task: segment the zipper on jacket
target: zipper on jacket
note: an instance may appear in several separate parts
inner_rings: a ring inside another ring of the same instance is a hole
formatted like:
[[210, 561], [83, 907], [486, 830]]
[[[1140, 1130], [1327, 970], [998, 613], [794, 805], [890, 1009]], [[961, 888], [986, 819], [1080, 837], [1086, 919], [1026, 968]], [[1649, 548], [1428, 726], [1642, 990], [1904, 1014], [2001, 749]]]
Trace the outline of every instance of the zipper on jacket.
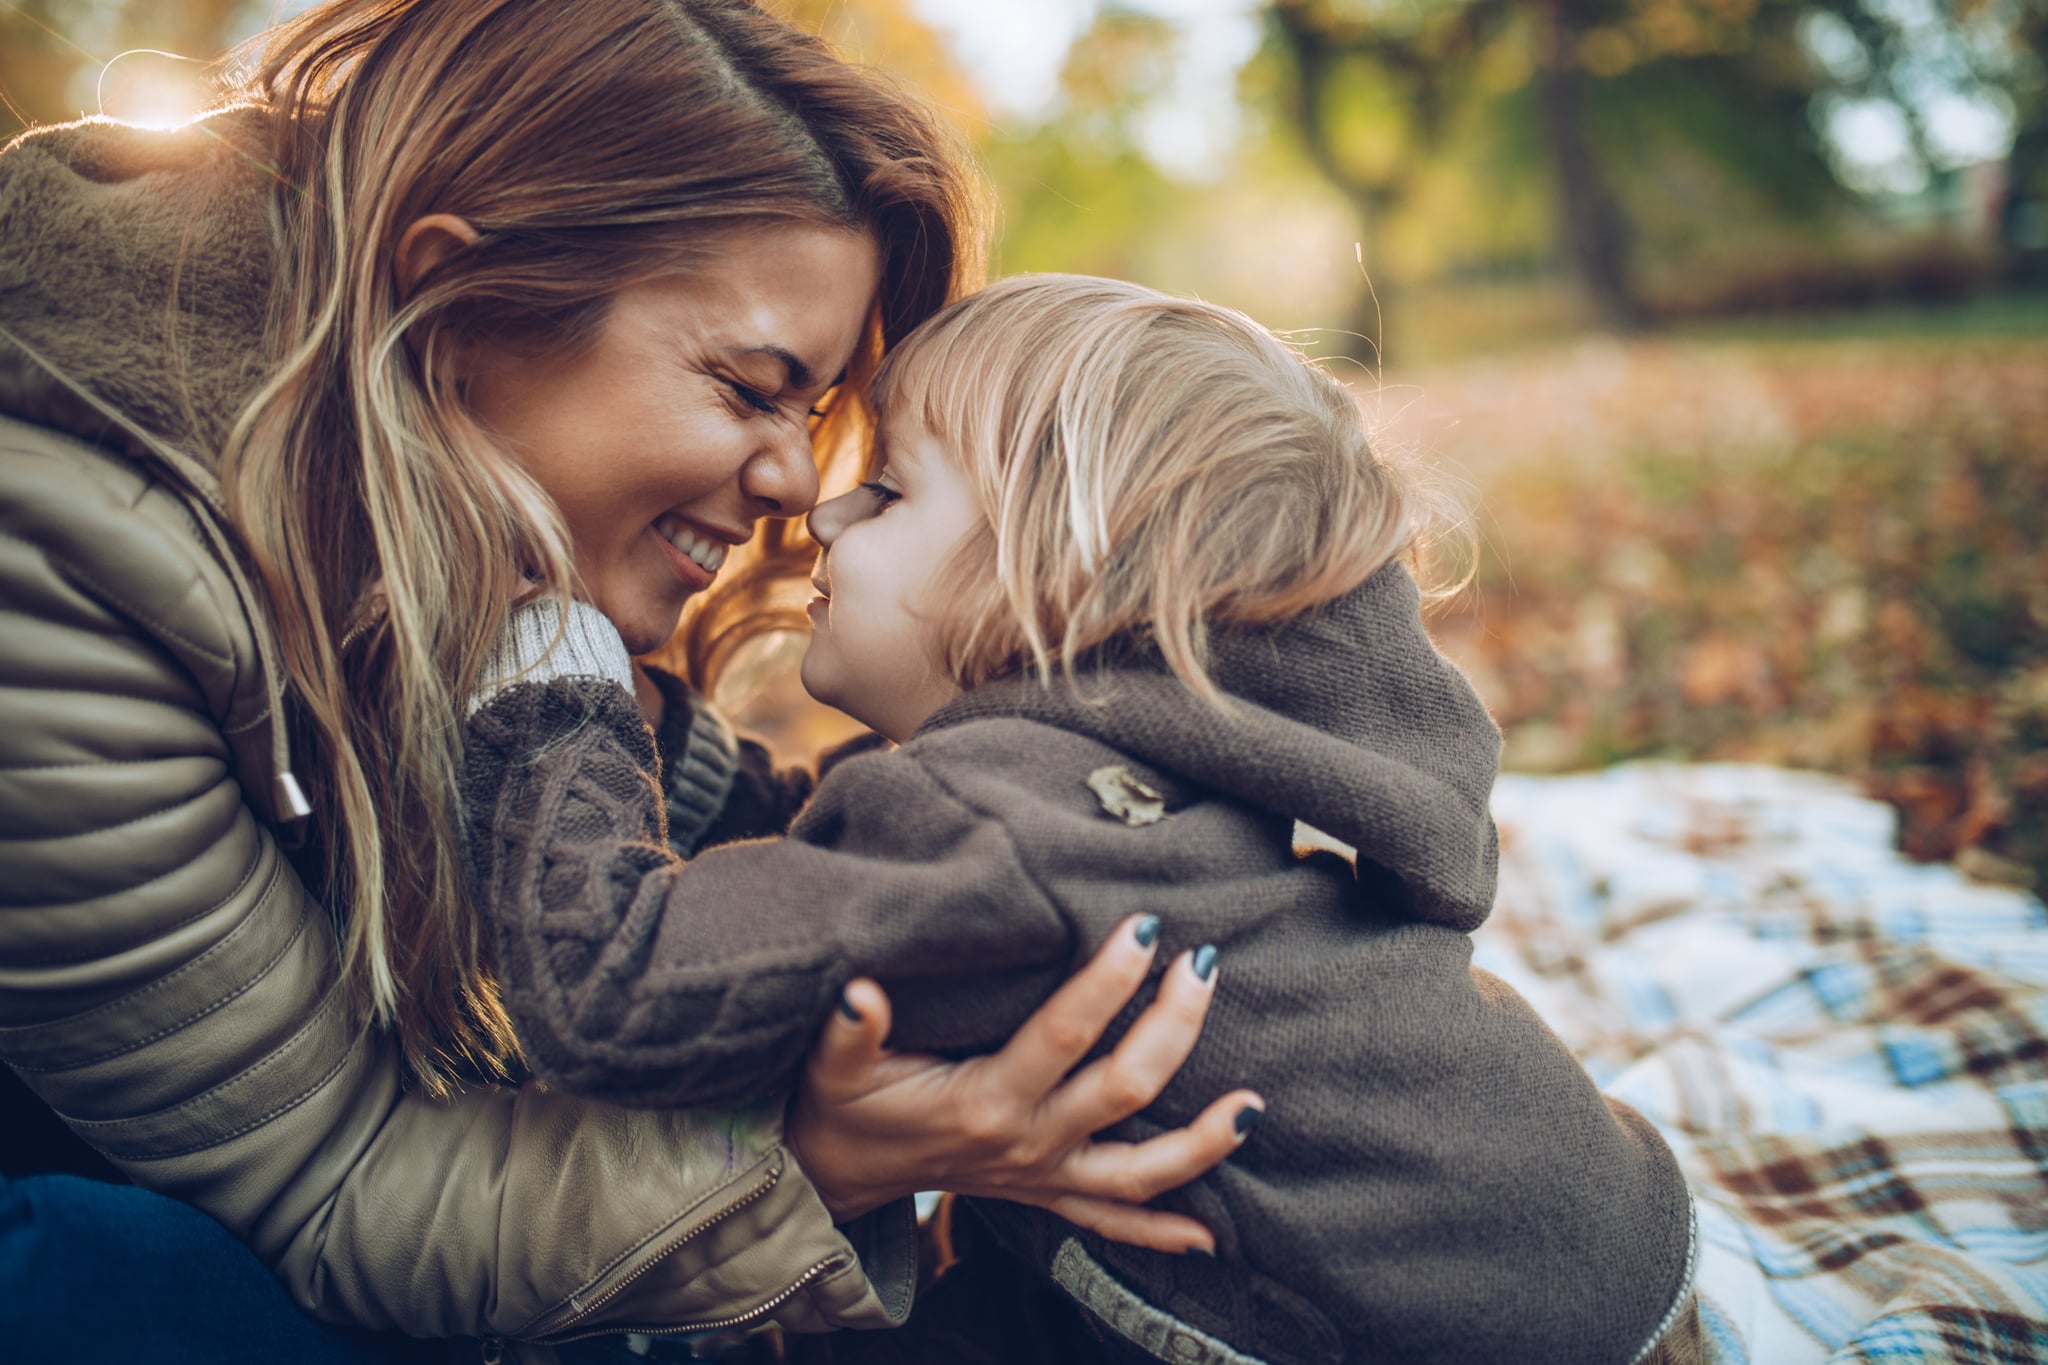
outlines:
[[610, 1326], [568, 1336], [551, 1334], [541, 1344], [558, 1345], [619, 1333], [629, 1333], [641, 1336], [668, 1336], [729, 1330], [765, 1318], [834, 1266], [840, 1259], [835, 1256], [819, 1261], [808, 1268], [794, 1281], [764, 1302], [745, 1312], [724, 1318], [687, 1324], [663, 1326], [631, 1325]]
[[[678, 1328], [608, 1327], [598, 1331], [564, 1335], [689, 1241], [726, 1220], [768, 1194], [780, 1180], [781, 1169], [772, 1169], [748, 1192], [711, 1217], [671, 1238], [637, 1268], [597, 1295], [587, 1300], [570, 1297], [571, 1315], [543, 1334], [529, 1339], [538, 1343], [551, 1344], [615, 1332], [631, 1331], [646, 1335], [668, 1332], [709, 1330], [699, 1325]], [[737, 1318], [736, 1322], [779, 1305], [796, 1292], [830, 1262], [829, 1258], [805, 1272], [805, 1277], [784, 1290], [767, 1304]]]

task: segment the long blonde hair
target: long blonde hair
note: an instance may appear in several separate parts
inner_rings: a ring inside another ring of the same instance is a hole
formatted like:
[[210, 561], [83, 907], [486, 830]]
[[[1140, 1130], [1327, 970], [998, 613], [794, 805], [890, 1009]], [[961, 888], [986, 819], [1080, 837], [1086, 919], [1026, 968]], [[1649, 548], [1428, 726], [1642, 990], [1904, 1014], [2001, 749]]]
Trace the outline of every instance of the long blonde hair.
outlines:
[[906, 421], [932, 434], [967, 473], [987, 522], [964, 542], [944, 580], [959, 585], [932, 626], [942, 666], [964, 688], [1022, 669], [1048, 680], [1106, 641], [1136, 638], [1150, 643], [1185, 684], [1210, 702], [1221, 696], [1205, 669], [1211, 628], [1286, 619], [1341, 596], [1420, 543], [1444, 511], [1438, 495], [1376, 450], [1353, 393], [1241, 312], [1118, 281], [1066, 274], [1007, 278], [945, 309], [889, 355], [872, 386], [888, 424]]
[[[461, 856], [459, 699], [470, 689], [526, 571], [565, 593], [574, 581], [569, 543], [551, 500], [485, 438], [462, 404], [451, 362], [468, 337], [565, 354], [592, 340], [621, 289], [703, 263], [707, 241], [740, 223], [805, 221], [868, 232], [883, 251], [883, 287], [854, 374], [871, 373], [885, 346], [980, 277], [982, 241], [978, 183], [944, 124], [876, 73], [844, 63], [818, 40], [739, 0], [335, 0], [254, 40], [235, 97], [272, 113], [279, 244], [267, 344], [276, 368], [241, 416], [222, 456], [230, 512], [273, 606], [283, 659], [318, 752], [311, 798], [328, 847], [329, 899], [345, 911], [344, 974], [370, 1017], [394, 1028], [417, 1076], [436, 1087], [452, 1072], [500, 1074], [518, 1053], [468, 893]], [[809, 567], [800, 531], [766, 531], [717, 592], [694, 604], [683, 652], [706, 671], [758, 626], [777, 579]], [[431, 212], [465, 218], [482, 236], [403, 290], [395, 274], [396, 244], [408, 225]], [[856, 391], [815, 432], [824, 456], [857, 443], [867, 417]]]

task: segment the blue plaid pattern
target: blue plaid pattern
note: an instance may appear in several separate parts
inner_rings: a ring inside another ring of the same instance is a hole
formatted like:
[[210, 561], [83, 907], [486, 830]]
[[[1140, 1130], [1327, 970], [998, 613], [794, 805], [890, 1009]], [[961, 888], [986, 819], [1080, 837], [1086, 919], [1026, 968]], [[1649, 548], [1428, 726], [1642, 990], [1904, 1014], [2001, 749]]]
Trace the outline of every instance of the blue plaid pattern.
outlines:
[[2048, 1362], [2048, 908], [2028, 893], [1972, 883], [1950, 868], [1914, 865], [1893, 852], [1892, 812], [1832, 778], [1749, 765], [1641, 765], [1564, 778], [1504, 777], [1494, 799], [1503, 845], [1500, 905], [1477, 937], [1476, 962], [1520, 989], [1607, 1089], [1658, 1123], [1686, 1171], [1700, 1210], [1702, 1335], [1715, 1365]]

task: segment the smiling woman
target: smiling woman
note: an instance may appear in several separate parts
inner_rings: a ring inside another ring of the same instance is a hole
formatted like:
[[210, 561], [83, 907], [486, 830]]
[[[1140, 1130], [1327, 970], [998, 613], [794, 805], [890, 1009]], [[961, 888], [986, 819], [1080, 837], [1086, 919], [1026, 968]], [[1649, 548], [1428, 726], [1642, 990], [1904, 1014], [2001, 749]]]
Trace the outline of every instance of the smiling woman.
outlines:
[[[159, 1197], [181, 1196], [245, 1241], [312, 1315], [375, 1329], [555, 1342], [611, 1331], [777, 1321], [797, 1331], [901, 1322], [915, 1281], [903, 1198], [938, 1181], [1084, 1212], [1122, 1236], [1206, 1238], [1201, 1227], [1132, 1204], [1133, 1178], [1187, 1180], [1230, 1149], [1202, 1134], [1149, 1158], [1090, 1141], [1122, 1113], [1098, 1094], [1158, 1093], [1195, 1038], [1201, 1010], [1154, 1011], [1109, 1061], [1117, 1083], [1076, 1094], [1062, 1080], [1139, 984], [1145, 957], [1126, 943], [977, 1066], [886, 1053], [871, 1026], [822, 1043], [799, 1096], [805, 1165], [784, 1140], [784, 1112], [634, 1111], [530, 1084], [463, 866], [462, 705], [483, 677], [516, 601], [610, 616], [636, 649], [659, 644], [687, 606], [686, 654], [704, 660], [766, 623], [765, 594], [811, 556], [786, 527], [816, 499], [815, 464], [851, 457], [868, 416], [862, 389], [885, 349], [981, 275], [980, 193], [952, 135], [913, 98], [746, 0], [329, 0], [255, 41], [222, 108], [175, 132], [94, 120], [31, 131], [0, 155], [0, 540], [0, 1056], [78, 1138], [142, 1187], [88, 1199], [13, 1199], [0, 1163], [0, 1338], [29, 1358], [316, 1359], [319, 1324], [286, 1311], [251, 1342], [251, 1285]], [[142, 1283], [18, 1274], [146, 1228], [170, 1230], [151, 1258], [192, 1270], [173, 1329]], [[686, 737], [663, 758], [711, 822], [743, 807], [732, 732], [678, 680]]]
[[722, 238], [703, 267], [627, 289], [615, 300], [596, 339], [567, 361], [479, 344], [465, 368], [470, 403], [477, 416], [554, 502], [571, 542], [582, 595], [616, 624], [633, 653], [648, 653], [668, 639], [688, 599], [711, 585], [730, 548], [748, 542], [762, 517], [799, 517], [810, 509], [819, 487], [808, 424], [811, 411], [854, 357], [879, 279], [879, 251], [870, 235], [831, 228], [792, 226]]

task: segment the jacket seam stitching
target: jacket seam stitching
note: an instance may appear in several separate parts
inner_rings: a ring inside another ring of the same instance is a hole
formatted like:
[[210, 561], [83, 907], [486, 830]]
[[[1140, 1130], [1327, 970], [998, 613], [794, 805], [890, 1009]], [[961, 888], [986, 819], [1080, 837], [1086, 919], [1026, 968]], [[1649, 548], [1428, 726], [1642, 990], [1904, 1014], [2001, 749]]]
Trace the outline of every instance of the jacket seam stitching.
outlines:
[[260, 710], [243, 722], [234, 725], [220, 724], [221, 733], [228, 735], [240, 735], [254, 729], [270, 717], [272, 708], [267, 702]]
[[[122, 1156], [118, 1159], [136, 1162], [172, 1159], [219, 1146], [260, 1128], [307, 1102], [331, 1083], [349, 1063], [356, 1047], [352, 1042], [332, 1067], [300, 1094], [242, 1125], [205, 1141], [172, 1150], [141, 1155]], [[272, 1059], [266, 1058], [258, 1067], [266, 1064]], [[244, 1076], [251, 1074], [258, 1068], [251, 1068]]]
[[[156, 929], [153, 935], [159, 939], [216, 912], [246, 886], [256, 872], [253, 861], [234, 888], [218, 899], [182, 919]], [[193, 865], [190, 860], [122, 889], [121, 894], [131, 895]], [[53, 956], [17, 958], [16, 965], [39, 966], [69, 963], [88, 959]], [[60, 838], [73, 838], [107, 831], [91, 830]], [[59, 1020], [52, 1023], [64, 1023], [68, 1020]]]
[[[236, 671], [236, 662], [232, 655], [216, 651], [163, 622], [155, 613], [140, 609], [122, 594], [111, 589], [69, 557], [45, 545], [10, 532], [0, 531], [0, 539], [9, 540], [42, 554], [47, 561], [65, 570], [82, 585], [101, 595], [105, 600], [153, 628], [166, 637], [181, 644], [232, 671]], [[198, 572], [195, 566], [192, 577], [197, 580]]]
[[[20, 1031], [58, 1027], [87, 1022], [102, 1014], [112, 1012], [129, 1004], [137, 995], [164, 986], [221, 948], [246, 927], [246, 922], [199, 957], [174, 970], [171, 974], [133, 992], [82, 1013], [32, 1025], [20, 1026]], [[244, 869], [235, 886], [216, 900], [187, 918], [165, 927], [163, 933], [172, 932], [215, 912], [242, 892], [256, 876], [257, 862], [253, 859]], [[172, 874], [164, 872], [130, 889], [131, 893]], [[18, 1029], [0, 1027], [0, 1039], [16, 1033]], [[269, 894], [267, 890], [257, 904], [259, 908]], [[51, 959], [42, 959], [33, 965], [38, 965]]]
[[[215, 784], [209, 786], [193, 794], [182, 796], [162, 806], [153, 808], [115, 824], [98, 826], [88, 829], [59, 834], [6, 839], [0, 843], [55, 843], [91, 837], [120, 831], [195, 803], [211, 793]], [[190, 923], [189, 919], [180, 923]]]
[[75, 762], [13, 765], [0, 765], [0, 775], [64, 771], [81, 771], [112, 767], [132, 767], [157, 764], [202, 755], [181, 754], [129, 759], [101, 759]]
[[[340, 988], [338, 982], [330, 985], [319, 1004], [304, 1024], [263, 1058], [208, 1089], [164, 1109], [120, 1119], [102, 1120], [68, 1120], [74, 1127], [89, 1126], [100, 1129], [116, 1128], [201, 1103], [273, 1066], [307, 1037], [333, 1012]], [[343, 1060], [305, 1092], [236, 1128], [205, 1141], [173, 1151], [154, 1153], [145, 1159], [162, 1159], [216, 1146], [264, 1125], [271, 1119], [289, 1110], [326, 1083], [346, 1062], [352, 1046], [343, 1050]]]
[[[193, 1025], [215, 1013], [266, 980], [304, 932], [307, 916], [302, 909], [292, 933], [258, 972], [211, 1003], [140, 1038], [130, 1040], [99, 1054], [50, 1066], [40, 1066], [11, 1062], [17, 1069], [34, 1074], [59, 1074], [98, 1064], [142, 1048]], [[195, 959], [132, 995], [111, 1002], [94, 1013], [132, 1006], [141, 995], [167, 990], [181, 976], [196, 969], [216, 954], [222, 953], [255, 922], [282, 882], [281, 869], [274, 872], [270, 882], [243, 922], [218, 943]], [[64, 1023], [75, 1023], [91, 1016], [80, 1016]], [[232, 892], [220, 904], [233, 898]]]

